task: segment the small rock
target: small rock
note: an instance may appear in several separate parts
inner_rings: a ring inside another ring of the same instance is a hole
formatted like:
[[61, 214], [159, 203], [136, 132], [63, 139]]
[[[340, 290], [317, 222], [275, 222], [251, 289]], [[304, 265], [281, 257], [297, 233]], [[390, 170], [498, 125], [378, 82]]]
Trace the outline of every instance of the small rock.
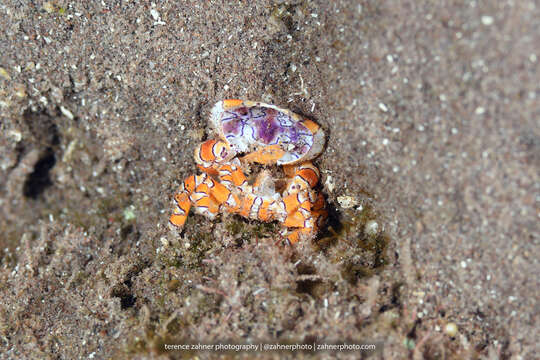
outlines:
[[164, 237], [162, 237], [161, 236], [160, 241], [163, 247], [167, 247], [169, 244], [168, 240]]
[[447, 335], [451, 337], [455, 337], [457, 335], [458, 331], [457, 325], [456, 324], [451, 322], [451, 323], [446, 324], [446, 325], [444, 330]]
[[335, 187], [335, 186], [333, 182], [332, 176], [328, 175], [326, 178], [325, 184], [327, 188], [330, 192], [334, 192], [333, 191]]
[[338, 195], [337, 200], [341, 207], [345, 209], [354, 207], [354, 206], [358, 204], [358, 203], [357, 199], [351, 196], [343, 195], [344, 196], [339, 196]]
[[150, 11], [152, 18], [156, 21], [158, 21], [160, 19], [160, 15], [158, 11], [154, 9], [151, 9]]
[[481, 17], [481, 21], [483, 25], [488, 26], [493, 24], [494, 22], [494, 18], [491, 16], [485, 15]]
[[23, 98], [27, 96], [26, 91], [24, 85], [20, 84], [16, 84], [14, 87], [16, 97]]
[[10, 80], [11, 78], [9, 74], [4, 68], [0, 67], [0, 76], [6, 78], [4, 79]]
[[365, 224], [365, 228], [364, 230], [366, 234], [370, 236], [374, 236], [378, 234], [379, 232], [379, 224], [374, 220], [370, 220]]
[[44, 3], [43, 3], [42, 7], [47, 13], [51, 13], [55, 11], [55, 7], [52, 1], [48, 1]]
[[74, 118], [74, 117], [70, 110], [69, 110], [63, 106], [60, 106], [60, 109], [63, 115], [67, 117], [68, 119], [73, 120]]
[[136, 217], [135, 210], [135, 206], [131, 205], [126, 208], [125, 208], [123, 212], [124, 220], [126, 221], [130, 221], [135, 219]]

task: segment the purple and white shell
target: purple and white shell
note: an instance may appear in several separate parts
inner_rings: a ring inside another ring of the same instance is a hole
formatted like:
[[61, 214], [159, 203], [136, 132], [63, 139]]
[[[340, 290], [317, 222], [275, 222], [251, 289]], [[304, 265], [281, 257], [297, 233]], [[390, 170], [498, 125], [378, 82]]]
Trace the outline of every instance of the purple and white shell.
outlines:
[[277, 165], [292, 164], [310, 160], [316, 157], [323, 150], [325, 138], [324, 133], [320, 127], [312, 122], [286, 109], [282, 109], [273, 105], [258, 102], [243, 100], [224, 100], [215, 104], [211, 111], [210, 124], [222, 139], [227, 142], [236, 153], [247, 153], [264, 147], [278, 144], [284, 152], [283, 156], [277, 160]]

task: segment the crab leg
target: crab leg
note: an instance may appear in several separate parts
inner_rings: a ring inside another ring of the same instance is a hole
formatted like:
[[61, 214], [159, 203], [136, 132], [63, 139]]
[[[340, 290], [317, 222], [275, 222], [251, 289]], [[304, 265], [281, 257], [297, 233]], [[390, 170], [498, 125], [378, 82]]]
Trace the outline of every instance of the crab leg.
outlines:
[[286, 229], [285, 234], [289, 243], [293, 244], [304, 238], [311, 238], [316, 232], [319, 226], [322, 225], [327, 215], [326, 210], [324, 210], [324, 197], [313, 190], [318, 182], [319, 176], [319, 171], [312, 163], [309, 162], [298, 165], [288, 165], [284, 166], [284, 172], [289, 177], [288, 184], [284, 192], [284, 197], [283, 202], [287, 216], [284, 221], [284, 226], [297, 229]]
[[280, 195], [275, 192], [273, 182], [267, 173], [261, 173], [253, 186], [249, 185], [246, 185], [239, 194], [240, 200], [237, 207], [229, 207], [228, 210], [233, 213], [235, 213], [247, 218], [257, 219], [261, 221], [267, 222], [275, 220], [282, 220], [284, 217], [279, 205], [281, 201]]
[[207, 177], [206, 181], [197, 187], [194, 193], [192, 193], [189, 197], [193, 205], [196, 212], [209, 218], [214, 219], [217, 214], [219, 210], [219, 204], [213, 195], [214, 184], [212, 179], [208, 178]]
[[291, 194], [284, 198], [285, 209], [288, 215], [282, 224], [288, 228], [296, 228], [296, 230], [287, 230], [285, 234], [289, 243], [294, 244], [301, 238], [310, 237], [315, 233], [316, 228], [316, 224], [312, 215], [312, 204], [309, 200], [305, 190], [300, 192]]
[[283, 168], [286, 175], [290, 178], [285, 192], [289, 194], [297, 192], [301, 190], [311, 190], [317, 185], [319, 177], [319, 172], [317, 168], [311, 162], [307, 162], [299, 165], [284, 165]]
[[173, 210], [173, 212], [168, 221], [173, 225], [181, 228], [185, 223], [188, 214], [191, 207], [191, 203], [188, 196], [184, 193], [180, 193], [175, 195], [175, 200], [176, 204]]
[[315, 202], [313, 203], [312, 212], [312, 216], [314, 220], [314, 222], [317, 228], [322, 228], [326, 221], [328, 217], [328, 212], [325, 208], [325, 203], [324, 196], [320, 193], [318, 193]]
[[169, 222], [173, 225], [177, 227], [183, 227], [190, 209], [192, 205], [190, 198], [191, 192], [192, 194], [197, 185], [196, 177], [192, 175], [184, 180], [180, 187], [179, 191], [174, 195], [174, 199], [176, 203], [172, 214], [169, 219]]
[[190, 208], [193, 206], [196, 212], [212, 219], [217, 215], [222, 204], [228, 207], [238, 205], [238, 198], [234, 196], [226, 187], [213, 179], [206, 174], [201, 175], [193, 176], [188, 177], [182, 184], [179, 191], [175, 194], [175, 198], [176, 205], [169, 220], [171, 224], [177, 227], [183, 227], [187, 218]]
[[242, 170], [242, 166], [240, 162], [236, 157], [227, 162], [227, 159], [234, 155], [234, 151], [223, 141], [219, 140], [207, 140], [198, 147], [196, 148], [194, 157], [199, 168], [204, 172], [212, 176], [217, 176], [221, 182], [230, 190], [234, 188], [239, 188], [245, 191], [247, 184], [247, 179]]
[[228, 189], [238, 188], [245, 192], [248, 188], [247, 178], [241, 169], [241, 165], [238, 159], [235, 159], [229, 163], [223, 164], [218, 167], [218, 177], [221, 183], [223, 183]]
[[[292, 244], [296, 243], [301, 238], [308, 238], [315, 234], [324, 224], [328, 216], [328, 212], [325, 208], [324, 196], [320, 193], [316, 193], [312, 189], [307, 196], [309, 199], [314, 198], [314, 202], [306, 201], [311, 207], [310, 212], [305, 204], [301, 204], [297, 212], [289, 215], [284, 224], [286, 227], [296, 227], [300, 229], [292, 231], [286, 231], [288, 241]], [[296, 224], [290, 219], [301, 219], [301, 215], [304, 221], [303, 226], [300, 222]], [[300, 217], [298, 214], [299, 211]]]
[[311, 228], [299, 228], [301, 229], [291, 230], [287, 230], [281, 234], [286, 237], [286, 241], [289, 245], [293, 245], [295, 244], [302, 239], [307, 239], [312, 238], [315, 233], [315, 230]]
[[219, 140], [212, 139], [204, 142], [195, 149], [194, 157], [198, 167], [204, 172], [214, 176], [218, 175], [218, 171], [221, 164], [232, 158], [236, 154], [233, 150], [226, 142]]

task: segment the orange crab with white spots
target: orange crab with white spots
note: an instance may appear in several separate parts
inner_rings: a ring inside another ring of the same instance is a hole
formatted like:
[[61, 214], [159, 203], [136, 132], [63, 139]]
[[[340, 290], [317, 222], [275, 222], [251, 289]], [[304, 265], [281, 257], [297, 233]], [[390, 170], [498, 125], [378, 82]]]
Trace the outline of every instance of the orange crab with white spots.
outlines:
[[[278, 221], [284, 225], [283, 234], [288, 243], [294, 244], [300, 240], [312, 239], [325, 221], [328, 216], [323, 195], [313, 190], [319, 179], [319, 171], [310, 161], [321, 153], [324, 147], [325, 135], [319, 125], [288, 110], [264, 103], [234, 99], [219, 101], [211, 111], [210, 123], [218, 138], [205, 141], [195, 149], [195, 160], [202, 174], [190, 176], [184, 180], [178, 191], [174, 196], [175, 206], [169, 221], [175, 228], [183, 228], [191, 207], [197, 213], [213, 219], [220, 213], [230, 213], [265, 222]], [[285, 179], [274, 179], [268, 170], [260, 171], [253, 183], [249, 183], [246, 174], [250, 169], [250, 163], [269, 165], [275, 164], [283, 167]], [[281, 184], [278, 189], [275, 184]]]

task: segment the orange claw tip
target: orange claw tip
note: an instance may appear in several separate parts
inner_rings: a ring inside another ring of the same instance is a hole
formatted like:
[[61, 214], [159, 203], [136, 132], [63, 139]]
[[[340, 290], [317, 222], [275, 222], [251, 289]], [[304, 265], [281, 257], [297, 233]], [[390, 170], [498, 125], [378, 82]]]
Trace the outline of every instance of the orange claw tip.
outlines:
[[220, 204], [226, 202], [228, 198], [231, 191], [226, 188], [225, 186], [218, 182], [216, 182], [211, 194]]
[[287, 237], [287, 241], [292, 245], [296, 244], [297, 242], [301, 240], [306, 241], [304, 240], [312, 239], [315, 233], [311, 230], [313, 229], [305, 228], [301, 228], [303, 229], [298, 229], [290, 233]]
[[299, 240], [299, 236], [298, 231], [294, 231], [294, 232], [288, 235], [287, 237], [288, 243], [292, 245], [296, 244]]
[[176, 203], [176, 206], [173, 213], [178, 215], [182, 215], [187, 216], [188, 213], [191, 207], [191, 204], [188, 196], [186, 193], [182, 192], [183, 193], [179, 193], [175, 194], [174, 199]]
[[247, 180], [244, 174], [241, 170], [238, 169], [233, 171], [232, 176], [233, 183], [237, 186], [240, 186], [246, 182]]
[[195, 182], [195, 176], [191, 176], [185, 179], [183, 183], [184, 189], [190, 193], [194, 191], [196, 183]]
[[216, 156], [214, 155], [213, 148], [217, 141], [218, 140], [211, 139], [213, 140], [208, 140], [201, 144], [199, 150], [198, 148], [199, 151], [196, 150], [196, 158], [198, 154], [198, 156], [202, 161], [207, 162], [211, 162], [215, 160]]
[[185, 224], [187, 217], [186, 215], [172, 214], [169, 219], [170, 224], [174, 225], [176, 227], [181, 228]]
[[305, 219], [300, 212], [295, 212], [295, 213], [288, 215], [283, 224], [284, 226], [289, 227], [304, 227]]

